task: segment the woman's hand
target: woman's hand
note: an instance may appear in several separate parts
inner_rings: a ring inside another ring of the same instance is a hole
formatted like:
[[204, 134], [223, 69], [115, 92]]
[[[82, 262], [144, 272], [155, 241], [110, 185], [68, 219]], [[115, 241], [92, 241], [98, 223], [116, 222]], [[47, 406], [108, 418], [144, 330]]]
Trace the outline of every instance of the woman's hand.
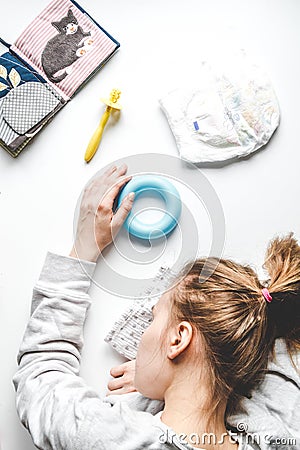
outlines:
[[107, 395], [118, 394], [123, 394], [136, 391], [134, 386], [135, 368], [135, 359], [124, 363], [118, 366], [114, 367], [110, 370], [110, 374], [115, 378], [109, 382], [108, 385], [109, 393], [108, 391]]
[[118, 194], [121, 187], [133, 177], [125, 175], [127, 171], [127, 167], [124, 163], [121, 167], [112, 166], [103, 174], [99, 177], [95, 179], [85, 188], [81, 203], [75, 242], [69, 256], [89, 261], [96, 262], [100, 254], [105, 247], [112, 242], [125, 220], [132, 207], [134, 197], [134, 193], [128, 194], [123, 200], [115, 215], [112, 210], [114, 201]]

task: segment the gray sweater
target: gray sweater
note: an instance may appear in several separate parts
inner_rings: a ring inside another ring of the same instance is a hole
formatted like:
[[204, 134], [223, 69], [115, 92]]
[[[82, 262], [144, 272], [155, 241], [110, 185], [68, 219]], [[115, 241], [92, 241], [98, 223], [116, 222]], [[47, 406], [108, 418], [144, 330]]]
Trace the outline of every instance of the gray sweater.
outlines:
[[[18, 355], [19, 368], [13, 379], [16, 391], [16, 399], [18, 414], [24, 426], [28, 429], [37, 448], [44, 450], [56, 449], [71, 450], [134, 450], [147, 449], [151, 450], [192, 449], [182, 438], [160, 420], [163, 402], [148, 399], [135, 392], [119, 396], [111, 395], [102, 399], [93, 389], [89, 388], [79, 374], [83, 339], [83, 327], [90, 303], [88, 291], [96, 264], [48, 252], [39, 280], [34, 287], [31, 314]], [[243, 404], [246, 412], [229, 418], [227, 428], [235, 440], [239, 442], [239, 450], [264, 449], [300, 449], [300, 379], [287, 354], [284, 341], [277, 339], [276, 344], [276, 361], [269, 364], [269, 371], [262, 385], [257, 388], [250, 399], [245, 398]]]

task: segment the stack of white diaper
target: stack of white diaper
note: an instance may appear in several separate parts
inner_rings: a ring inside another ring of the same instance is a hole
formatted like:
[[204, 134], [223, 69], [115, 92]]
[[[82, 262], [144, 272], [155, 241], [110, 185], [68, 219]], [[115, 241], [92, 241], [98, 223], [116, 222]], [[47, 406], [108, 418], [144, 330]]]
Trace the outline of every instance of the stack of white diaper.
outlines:
[[236, 157], [246, 156], [266, 144], [279, 124], [280, 115], [278, 102], [271, 84], [266, 74], [246, 56], [245, 51], [232, 56], [232, 64], [222, 64], [221, 57], [218, 62], [202, 63], [201, 75], [199, 72], [199, 85], [187, 88], [180, 88], [173, 90], [159, 100], [162, 109], [166, 115], [170, 126], [175, 138], [181, 158], [196, 163], [222, 161]]

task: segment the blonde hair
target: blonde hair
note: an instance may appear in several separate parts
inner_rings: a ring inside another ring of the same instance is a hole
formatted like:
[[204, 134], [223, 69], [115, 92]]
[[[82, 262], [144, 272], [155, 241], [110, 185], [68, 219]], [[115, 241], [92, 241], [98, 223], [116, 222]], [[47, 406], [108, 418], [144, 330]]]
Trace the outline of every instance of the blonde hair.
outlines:
[[[269, 358], [273, 357], [275, 340], [278, 337], [284, 338], [290, 355], [300, 349], [300, 247], [291, 232], [284, 238], [275, 237], [268, 246], [263, 267], [269, 273], [269, 278], [262, 283], [251, 266], [236, 263], [229, 259], [205, 258], [196, 260], [191, 266], [188, 273], [171, 292], [171, 318], [177, 321], [187, 320], [200, 335], [204, 344], [207, 367], [211, 382], [210, 403], [210, 416], [212, 416], [221, 402], [227, 399], [227, 415], [232, 413], [238, 408], [241, 396], [248, 396], [253, 388], [262, 380], [267, 368]], [[273, 300], [268, 304], [262, 293], [263, 287], [267, 287]], [[186, 272], [186, 265], [178, 275]], [[204, 276], [210, 270], [210, 276]]]

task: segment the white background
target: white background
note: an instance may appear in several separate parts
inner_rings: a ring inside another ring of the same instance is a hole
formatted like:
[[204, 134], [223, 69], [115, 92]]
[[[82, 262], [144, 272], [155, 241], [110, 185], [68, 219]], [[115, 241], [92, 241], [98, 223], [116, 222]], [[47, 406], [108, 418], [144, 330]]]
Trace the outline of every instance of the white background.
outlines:
[[[254, 265], [259, 271], [268, 240], [278, 233], [295, 232], [296, 237], [300, 238], [299, 197], [299, 114], [298, 107], [300, 99], [299, 30], [300, 4], [298, 0], [210, 0], [110, 1], [81, 0], [81, 5], [109, 32], [122, 44], [120, 50], [109, 62], [55, 118], [17, 159], [0, 150], [0, 231], [1, 361], [0, 426], [2, 450], [32, 450], [34, 447], [29, 436], [20, 424], [15, 411], [13, 386], [11, 380], [16, 368], [16, 356], [29, 314], [32, 288], [39, 274], [47, 250], [67, 254], [71, 246], [74, 208], [84, 184], [101, 168], [123, 156], [146, 152], [158, 152], [178, 156], [177, 149], [166, 120], [158, 104], [158, 98], [173, 88], [187, 85], [192, 77], [196, 81], [200, 60], [214, 54], [229, 55], [233, 49], [244, 48], [268, 73], [278, 97], [281, 111], [281, 125], [268, 145], [247, 159], [220, 167], [201, 169], [217, 193], [223, 206], [226, 223], [226, 241], [223, 256]], [[105, 395], [110, 367], [123, 360], [102, 341], [114, 321], [130, 300], [111, 295], [98, 289], [91, 289], [93, 303], [85, 330], [85, 343], [82, 367], [82, 376], [101, 393]], [[1, 6], [0, 27], [2, 38], [12, 43], [26, 26], [47, 4], [47, 0], [10, 0]], [[104, 109], [99, 97], [107, 95], [114, 86], [122, 90], [123, 111], [119, 122], [106, 130], [100, 149], [90, 164], [86, 165], [83, 160], [86, 145]], [[173, 238], [169, 245], [177, 244]]]

